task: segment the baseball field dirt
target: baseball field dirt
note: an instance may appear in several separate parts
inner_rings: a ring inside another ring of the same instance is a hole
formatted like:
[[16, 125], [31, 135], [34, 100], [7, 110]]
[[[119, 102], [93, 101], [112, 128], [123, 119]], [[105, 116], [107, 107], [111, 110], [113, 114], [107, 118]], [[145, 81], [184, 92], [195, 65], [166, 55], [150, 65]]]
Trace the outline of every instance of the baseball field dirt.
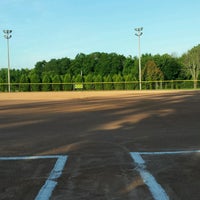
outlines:
[[[139, 172], [137, 163], [130, 157], [130, 152], [139, 152], [145, 163], [145, 170], [151, 174], [162, 188], [169, 199], [180, 200], [200, 200], [200, 151], [200, 123], [199, 119], [200, 113], [200, 91], [196, 90], [186, 91], [173, 90], [171, 91], [122, 91], [86, 92], [82, 91], [70, 92], [0, 93], [0, 158], [6, 158], [7, 160], [0, 160], [0, 200], [27, 200], [35, 199], [47, 179], [56, 162], [56, 158], [40, 159], [9, 160], [11, 157], [63, 155], [67, 155], [67, 161], [60, 176], [56, 180], [57, 184], [49, 198], [53, 200], [149, 200], [156, 199], [146, 182]], [[142, 152], [162, 152], [161, 154], [142, 154]], [[184, 153], [176, 154], [163, 152], [178, 152]]]

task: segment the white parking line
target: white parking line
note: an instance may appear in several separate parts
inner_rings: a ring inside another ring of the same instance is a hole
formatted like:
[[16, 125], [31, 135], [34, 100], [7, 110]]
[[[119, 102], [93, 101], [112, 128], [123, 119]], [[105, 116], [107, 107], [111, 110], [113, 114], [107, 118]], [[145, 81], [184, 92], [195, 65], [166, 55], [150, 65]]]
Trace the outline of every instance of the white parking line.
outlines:
[[55, 163], [54, 167], [50, 173], [49, 177], [48, 178], [45, 182], [45, 183], [40, 190], [35, 199], [36, 200], [49, 200], [51, 196], [53, 191], [55, 188], [57, 184], [57, 180], [61, 175], [65, 165], [68, 157], [67, 156], [59, 155], [52, 155], [48, 156], [28, 156], [10, 157], [0, 157], [0, 161], [7, 161], [12, 160], [10, 161], [19, 160], [27, 160], [46, 159], [57, 159], [56, 163]]

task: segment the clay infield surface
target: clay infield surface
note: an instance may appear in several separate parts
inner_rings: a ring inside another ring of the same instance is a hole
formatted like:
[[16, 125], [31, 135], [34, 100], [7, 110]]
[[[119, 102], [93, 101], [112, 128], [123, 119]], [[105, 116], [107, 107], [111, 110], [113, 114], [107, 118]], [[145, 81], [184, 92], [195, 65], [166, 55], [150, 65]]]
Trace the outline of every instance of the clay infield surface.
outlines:
[[[200, 150], [200, 91], [110, 91], [108, 92], [87, 92], [21, 93], [0, 93], [0, 157], [34, 156], [67, 155], [67, 160], [60, 177], [56, 180], [57, 184], [50, 197], [51, 200], [134, 200], [150, 200], [155, 199], [138, 171], [137, 165], [131, 157], [129, 152], [159, 152], [195, 151], [188, 154], [141, 155], [145, 161], [146, 169], [162, 187], [170, 199], [179, 200], [200, 200], [200, 154], [194, 150]], [[20, 160], [0, 160], [0, 200], [27, 200], [35, 199], [39, 191], [44, 184], [56, 162], [55, 158], [50, 159]]]

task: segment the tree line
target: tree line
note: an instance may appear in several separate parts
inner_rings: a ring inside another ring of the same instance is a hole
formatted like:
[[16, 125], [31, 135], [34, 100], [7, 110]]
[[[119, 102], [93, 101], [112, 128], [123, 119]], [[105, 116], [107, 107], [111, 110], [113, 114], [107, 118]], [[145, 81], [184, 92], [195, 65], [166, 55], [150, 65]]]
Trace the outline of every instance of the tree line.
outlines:
[[[17, 90], [24, 91], [48, 91], [71, 90], [73, 89], [73, 83], [85, 83], [86, 89], [92, 89], [92, 87], [97, 87], [94, 89], [112, 89], [113, 86], [117, 89], [121, 89], [120, 83], [138, 81], [139, 74], [138, 69], [139, 59], [135, 57], [121, 55], [114, 53], [109, 53], [95, 52], [87, 55], [83, 53], [78, 54], [74, 59], [67, 58], [67, 57], [59, 59], [52, 59], [48, 61], [43, 60], [36, 63], [34, 69], [14, 69], [10, 70], [11, 82], [14, 91], [17, 86]], [[176, 80], [194, 80], [194, 87], [197, 87], [197, 81], [199, 77], [200, 65], [200, 45], [197, 45], [180, 57], [167, 54], [159, 55], [143, 54], [141, 58], [142, 72], [142, 81], [153, 81]], [[2, 68], [0, 71], [0, 91], [6, 91], [7, 77], [7, 68]], [[104, 86], [100, 85], [104, 82]], [[113, 83], [112, 86], [108, 83]]]

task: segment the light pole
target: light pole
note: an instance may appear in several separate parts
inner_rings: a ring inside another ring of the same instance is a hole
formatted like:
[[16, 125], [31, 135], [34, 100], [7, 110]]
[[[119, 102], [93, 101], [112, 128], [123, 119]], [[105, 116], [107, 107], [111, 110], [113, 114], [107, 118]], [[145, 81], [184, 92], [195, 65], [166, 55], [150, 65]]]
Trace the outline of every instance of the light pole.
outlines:
[[139, 27], [141, 28], [135, 28], [135, 31], [138, 32], [134, 35], [138, 36], [138, 44], [139, 58], [139, 88], [141, 91], [142, 87], [142, 83], [141, 70], [141, 60], [140, 45], [140, 37], [143, 33], [142, 34], [143, 27]]
[[11, 91], [10, 88], [10, 61], [9, 46], [9, 39], [12, 37], [11, 32], [12, 34], [12, 30], [3, 30], [3, 31], [5, 35], [4, 36], [6, 40], [7, 38], [7, 46], [8, 60], [8, 91], [10, 92]]

